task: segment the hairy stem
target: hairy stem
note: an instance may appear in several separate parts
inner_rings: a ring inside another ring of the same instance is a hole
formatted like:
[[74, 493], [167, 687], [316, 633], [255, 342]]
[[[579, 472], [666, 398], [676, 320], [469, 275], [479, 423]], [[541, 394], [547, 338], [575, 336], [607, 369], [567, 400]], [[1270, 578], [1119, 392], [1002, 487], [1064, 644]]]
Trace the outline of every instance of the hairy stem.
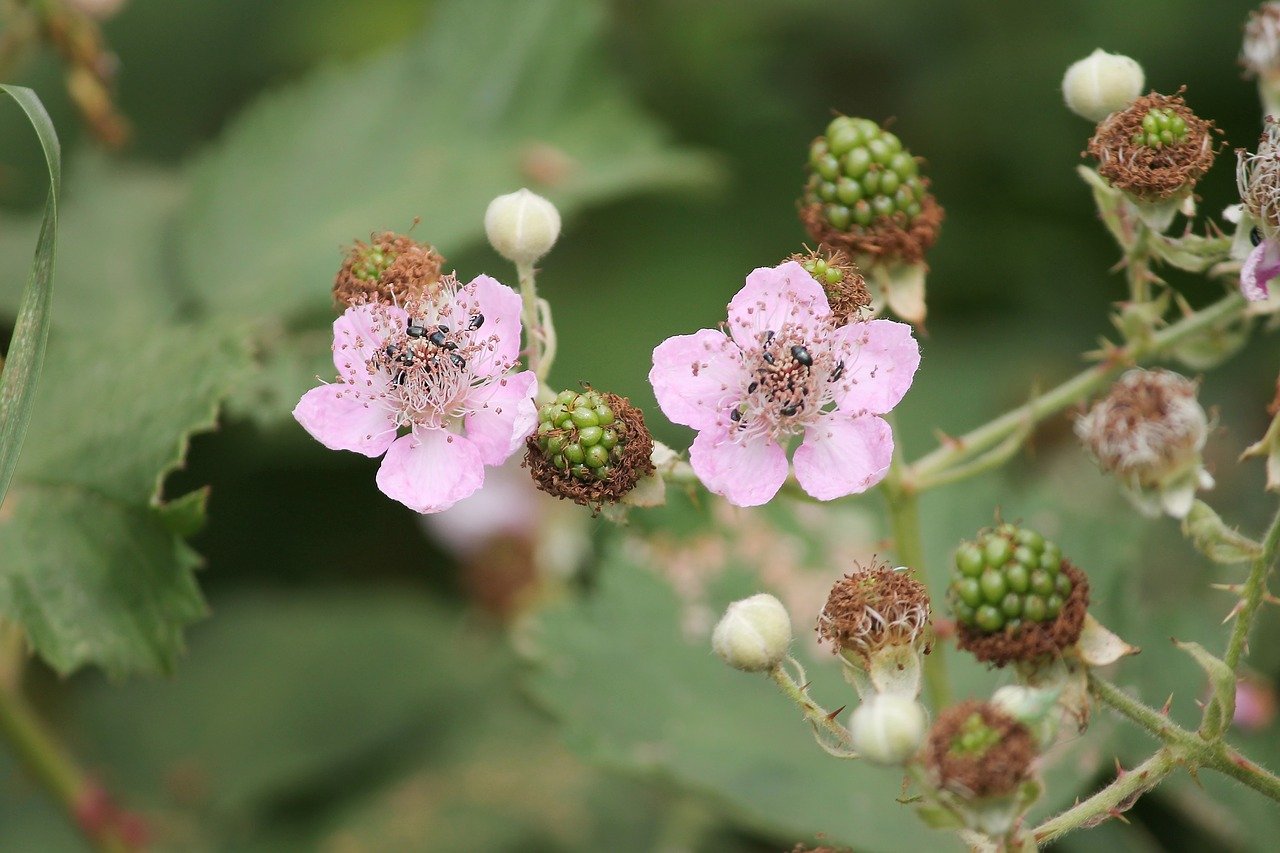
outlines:
[[1277, 557], [1277, 551], [1280, 547], [1280, 511], [1277, 511], [1263, 540], [1261, 553], [1251, 566], [1250, 572], [1245, 584], [1242, 606], [1237, 615], [1223, 661], [1233, 670], [1237, 669], [1244, 652], [1253, 618], [1266, 593], [1268, 577]]
[[95, 787], [76, 766], [65, 749], [38, 719], [16, 689], [0, 689], [0, 737], [7, 741], [32, 776], [63, 809], [71, 822], [80, 829], [97, 849], [114, 853], [132, 849], [119, 838], [111, 827], [99, 827], [90, 824], [84, 810], [94, 799]]
[[904, 485], [917, 491], [936, 483], [941, 473], [998, 444], [1015, 434], [1086, 398], [1132, 363], [1161, 356], [1177, 345], [1242, 312], [1246, 304], [1242, 296], [1234, 292], [1220, 300], [1171, 324], [1143, 341], [1139, 341], [1114, 349], [1106, 360], [1079, 373], [1052, 389], [958, 438], [952, 439], [906, 467], [903, 476]]
[[527, 361], [529, 369], [533, 371], [543, 392], [540, 396], [546, 396], [550, 389], [544, 389], [546, 377], [550, 368], [550, 359], [546, 358], [548, 337], [542, 321], [544, 315], [540, 305], [543, 301], [538, 298], [536, 284], [536, 272], [532, 263], [516, 263], [522, 304], [521, 319], [527, 345]]
[[1034, 829], [1033, 836], [1037, 845], [1050, 842], [1075, 829], [1094, 825], [1109, 816], [1124, 811], [1139, 796], [1152, 788], [1176, 768], [1178, 762], [1173, 749], [1162, 748], [1141, 764], [1117, 777], [1113, 782], [1071, 808], [1044, 822]]
[[851, 753], [853, 749], [848, 731], [836, 721], [833, 714], [812, 700], [807, 693], [807, 685], [798, 684], [785, 670], [780, 663], [767, 672], [786, 696], [799, 706], [806, 720], [817, 730], [823, 731]]

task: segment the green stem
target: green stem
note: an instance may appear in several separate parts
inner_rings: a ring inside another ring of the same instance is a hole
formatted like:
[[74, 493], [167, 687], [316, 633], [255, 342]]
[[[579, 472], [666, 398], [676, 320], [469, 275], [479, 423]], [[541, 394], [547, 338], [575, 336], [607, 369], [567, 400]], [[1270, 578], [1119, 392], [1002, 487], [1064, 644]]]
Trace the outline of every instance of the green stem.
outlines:
[[1223, 661], [1234, 671], [1237, 669], [1244, 652], [1253, 618], [1266, 593], [1268, 576], [1275, 561], [1280, 543], [1280, 511], [1277, 511], [1262, 541], [1262, 551], [1251, 567], [1244, 589], [1243, 604], [1237, 616]]
[[997, 445], [1020, 430], [1034, 425], [1067, 407], [1085, 399], [1132, 363], [1161, 356], [1177, 345], [1222, 321], [1242, 312], [1246, 304], [1242, 296], [1235, 292], [1157, 332], [1147, 340], [1135, 342], [1115, 349], [1106, 360], [1079, 373], [1049, 391], [928, 453], [906, 468], [903, 477], [904, 485], [920, 490], [924, 486], [934, 483], [943, 471]]
[[1113, 813], [1117, 810], [1123, 811], [1133, 799], [1152, 788], [1175, 769], [1178, 762], [1173, 749], [1162, 748], [1141, 764], [1120, 776], [1111, 783], [1076, 805], [1039, 825], [1032, 833], [1036, 844], [1046, 844], [1073, 830], [1092, 823]]
[[833, 714], [815, 702], [809, 697], [805, 686], [797, 684], [785, 670], [780, 663], [767, 672], [786, 696], [799, 706], [805, 718], [814, 728], [824, 731], [849, 751], [854, 751], [848, 731], [834, 719]]
[[1202, 766], [1207, 766], [1233, 778], [1274, 800], [1280, 801], [1280, 778], [1246, 758], [1222, 741], [1211, 741], [1174, 723], [1164, 714], [1133, 698], [1108, 681], [1090, 673], [1089, 678], [1089, 690], [1101, 701], [1118, 711], [1173, 749], [1179, 760], [1191, 769]]
[[516, 263], [522, 304], [521, 319], [526, 338], [528, 368], [533, 371], [545, 396], [549, 393], [549, 389], [545, 389], [545, 380], [550, 368], [550, 360], [546, 358], [548, 337], [542, 322], [543, 316], [541, 306], [544, 302], [538, 298], [536, 284], [536, 272], [532, 263]]
[[16, 689], [0, 689], [0, 737], [7, 741], [35, 779], [63, 808], [71, 822], [85, 832], [97, 849], [114, 853], [131, 849], [108, 827], [97, 831], [81, 824], [81, 808], [94, 794], [94, 787], [75, 765], [65, 750], [37, 718]]
[[[920, 526], [918, 494], [906, 480], [906, 466], [904, 462], [901, 439], [897, 434], [896, 423], [890, 418], [895, 434], [894, 449], [889, 472], [882, 483], [896, 553], [901, 564], [915, 570], [921, 577], [925, 577], [925, 557]], [[924, 677], [927, 694], [934, 708], [940, 709], [949, 705], [952, 697], [947, 668], [945, 646], [936, 642], [924, 661]]]

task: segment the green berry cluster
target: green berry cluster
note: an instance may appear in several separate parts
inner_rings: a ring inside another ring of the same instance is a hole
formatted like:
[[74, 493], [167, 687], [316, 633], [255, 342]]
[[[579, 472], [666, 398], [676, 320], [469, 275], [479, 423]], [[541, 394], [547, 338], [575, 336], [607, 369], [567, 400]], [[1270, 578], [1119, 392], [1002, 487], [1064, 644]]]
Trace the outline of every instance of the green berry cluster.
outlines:
[[1188, 127], [1184, 119], [1171, 109], [1156, 107], [1149, 110], [1142, 120], [1140, 129], [1132, 138], [1133, 144], [1157, 149], [1186, 141], [1188, 133]]
[[556, 469], [568, 472], [581, 481], [587, 482], [608, 479], [612, 464], [620, 461], [622, 453], [618, 431], [613, 427], [617, 416], [600, 393], [592, 389], [582, 393], [566, 390], [539, 409], [539, 422], [536, 432], [537, 446]]
[[955, 756], [979, 756], [984, 754], [999, 742], [1001, 737], [999, 732], [987, 725], [980, 713], [976, 712], [966, 718], [951, 742], [949, 750]]
[[1006, 628], [1015, 629], [1025, 621], [1044, 622], [1056, 619], [1072, 590], [1072, 580], [1061, 571], [1062, 557], [1060, 548], [1034, 531], [1009, 524], [1003, 524], [993, 530], [982, 531], [976, 540], [963, 542], [957, 550], [953, 578], [948, 595], [953, 612], [960, 623], [990, 633]]
[[399, 253], [394, 251], [388, 250], [379, 245], [373, 245], [367, 247], [357, 258], [351, 269], [352, 274], [358, 279], [365, 281], [377, 282], [388, 267], [392, 264]]
[[833, 286], [842, 283], [844, 279], [844, 272], [837, 267], [828, 264], [827, 260], [821, 257], [812, 257], [801, 261], [802, 267], [816, 279]]
[[882, 129], [872, 120], [840, 116], [830, 123], [825, 134], [811, 144], [808, 167], [810, 173], [806, 187], [805, 204], [822, 204], [826, 221], [836, 230], [847, 231], [856, 226], [868, 227], [875, 221], [902, 213], [909, 225], [921, 212], [926, 190], [915, 159], [895, 135]]

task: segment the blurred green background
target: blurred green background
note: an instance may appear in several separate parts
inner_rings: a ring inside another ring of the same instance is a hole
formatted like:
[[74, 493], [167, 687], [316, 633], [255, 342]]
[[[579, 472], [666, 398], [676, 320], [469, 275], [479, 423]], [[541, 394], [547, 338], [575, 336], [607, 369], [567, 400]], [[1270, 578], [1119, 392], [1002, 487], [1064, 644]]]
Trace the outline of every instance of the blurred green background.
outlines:
[[[286, 413], [327, 361], [328, 289], [343, 243], [423, 217], [414, 235], [436, 244], [464, 278], [486, 271], [510, 282], [513, 272], [483, 243], [479, 218], [490, 196], [527, 183], [567, 211], [560, 244], [543, 262], [539, 286], [555, 308], [561, 346], [552, 384], [593, 383], [641, 403], [658, 437], [682, 449], [691, 435], [662, 421], [645, 381], [651, 347], [667, 336], [713, 325], [750, 268], [774, 264], [806, 239], [794, 215], [808, 142], [836, 111], [886, 120], [926, 166], [948, 218], [930, 260], [928, 331], [920, 375], [898, 416], [910, 456], [931, 448], [935, 428], [956, 434], [1079, 368], [1079, 355], [1110, 330], [1105, 311], [1124, 291], [1112, 246], [1074, 169], [1092, 128], [1061, 106], [1058, 84], [1067, 65], [1098, 47], [1135, 56], [1161, 92], [1186, 84], [1189, 105], [1222, 127], [1229, 147], [1198, 190], [1210, 216], [1235, 199], [1231, 148], [1253, 145], [1260, 125], [1256, 94], [1234, 63], [1249, 2], [862, 2], [679, 0], [441, 3], [412, 0], [131, 0], [102, 30], [119, 59], [119, 105], [135, 131], [124, 151], [105, 155], [83, 131], [51, 50], [34, 50], [9, 75], [40, 93], [60, 130], [67, 167], [52, 347], [113, 328], [126, 336], [180, 323], [186, 334], [240, 334], [260, 367], [239, 374], [217, 431], [195, 437], [186, 465], [165, 483], [168, 498], [211, 483], [208, 524], [191, 542], [207, 561], [198, 576], [213, 615], [192, 627], [175, 675], [113, 682], [90, 670], [63, 680], [37, 667], [28, 678], [41, 707], [95, 775], [149, 820], [158, 850], [775, 850], [825, 829], [806, 820], [805, 777], [773, 813], [752, 810], [753, 779], [615, 751], [611, 716], [666, 719], [670, 744], [699, 724], [637, 688], [642, 707], [571, 692], [586, 683], [507, 639], [507, 626], [413, 514], [377, 493], [368, 459], [328, 452], [302, 434]], [[1098, 598], [1120, 614], [1136, 599], [1152, 606], [1125, 628], [1159, 644], [1172, 633], [1220, 649], [1228, 601], [1202, 593], [1224, 570], [1205, 568], [1166, 521], [1136, 527], [1073, 445], [1066, 418], [1053, 420], [1009, 472], [925, 502], [932, 560], [1002, 507], [1027, 518], [1073, 491], [1094, 526], [1061, 535], [1115, 565]], [[1180, 780], [1135, 809], [1132, 826], [1108, 825], [1062, 845], [1122, 850], [1267, 849], [1280, 821], [1261, 798], [1211, 782], [1208, 797]], [[1259, 464], [1235, 465], [1237, 454], [1264, 431], [1278, 363], [1274, 340], [1262, 339], [1204, 381], [1203, 399], [1222, 415], [1208, 451], [1222, 514], [1253, 530], [1269, 515]], [[6, 336], [34, 241], [45, 178], [37, 150], [16, 109], [0, 110], [0, 336]], [[548, 609], [537, 643], [614, 642], [592, 687], [616, 695], [666, 678], [643, 636], [600, 630], [590, 591]], [[0, 851], [78, 849], [78, 839], [0, 749]], [[1152, 647], [1128, 666], [1156, 704], [1173, 688], [1191, 715], [1199, 676], [1190, 663]], [[895, 784], [860, 768], [877, 832], [831, 839], [879, 851], [910, 816], [876, 800]], [[1074, 777], [1083, 786], [1105, 779], [1112, 753], [1141, 758], [1136, 738], [1095, 746]], [[1280, 675], [1274, 613], [1264, 613], [1251, 662], [1265, 680]], [[55, 428], [92, 433], [109, 414], [88, 394]], [[616, 587], [604, 565], [597, 590], [670, 612], [662, 591]], [[794, 722], [767, 686], [734, 674], [743, 696]], [[1253, 736], [1263, 759], [1280, 760], [1274, 728]], [[1172, 275], [1197, 305], [1217, 288]], [[744, 751], [774, 732], [733, 727]], [[786, 749], [814, 750], [798, 726]], [[608, 538], [605, 521], [588, 522], [593, 538]], [[879, 514], [874, 494], [857, 506]], [[814, 567], [830, 579], [846, 566]]]

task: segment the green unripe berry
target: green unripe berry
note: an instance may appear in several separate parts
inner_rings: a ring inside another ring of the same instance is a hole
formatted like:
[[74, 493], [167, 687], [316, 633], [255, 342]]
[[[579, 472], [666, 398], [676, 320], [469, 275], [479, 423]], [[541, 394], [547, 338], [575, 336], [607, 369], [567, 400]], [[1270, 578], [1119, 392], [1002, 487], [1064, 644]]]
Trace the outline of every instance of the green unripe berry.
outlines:
[[831, 153], [839, 157], [863, 142], [864, 138], [855, 124], [846, 117], [838, 117], [830, 123], [827, 129], [827, 143]]
[[881, 165], [888, 165], [896, 152], [887, 142], [883, 135], [879, 138], [873, 139], [867, 142], [866, 146], [871, 155], [872, 161]]
[[1073, 588], [1072, 580], [1064, 573], [1059, 573], [1054, 580], [1056, 594], [1065, 600], [1070, 594]]
[[869, 226], [874, 220], [875, 216], [868, 201], [864, 198], [856, 203], [852, 209], [852, 217], [855, 223], [861, 226]]
[[555, 400], [555, 403], [562, 406], [566, 406], [574, 401], [577, 397], [576, 393], [571, 390], [564, 390], [558, 394]]
[[563, 456], [573, 464], [579, 464], [584, 462], [585, 455], [584, 450], [580, 444], [576, 443], [566, 444], [563, 450]]
[[979, 578], [983, 597], [989, 604], [999, 604], [1008, 591], [1008, 586], [1002, 571], [994, 568], [987, 568]]
[[978, 627], [984, 631], [991, 632], [999, 630], [1003, 627], [1005, 619], [999, 609], [989, 604], [984, 604], [976, 609], [974, 621]]
[[1000, 601], [1000, 609], [1005, 616], [1012, 619], [1020, 616], [1022, 612], [1023, 602], [1022, 597], [1015, 593], [1010, 592]]
[[555, 424], [557, 428], [566, 430], [573, 428], [574, 425], [571, 413], [565, 412], [556, 417]]
[[844, 274], [841, 270], [834, 268], [828, 268], [823, 275], [828, 284], [833, 285], [840, 284], [844, 279]]
[[900, 151], [894, 155], [889, 164], [889, 168], [899, 175], [904, 181], [917, 175], [918, 173], [918, 165], [913, 157], [905, 152]]
[[882, 173], [878, 170], [872, 170], [864, 174], [861, 180], [861, 184], [867, 198], [874, 204], [878, 193], [880, 192], [880, 185]]
[[881, 173], [880, 180], [880, 193], [887, 196], [895, 195], [900, 185], [901, 179], [895, 171], [887, 170]]
[[1018, 563], [1022, 565], [1039, 565], [1039, 556], [1026, 546], [1020, 545], [1013, 550], [1013, 559]]
[[599, 420], [595, 412], [591, 409], [584, 407], [580, 407], [574, 409], [571, 415], [574, 425], [581, 428], [599, 425]]
[[608, 479], [611, 472], [610, 468], [607, 464], [598, 468], [594, 469], [594, 475], [596, 479], [602, 481]]
[[1013, 550], [1008, 540], [1002, 536], [993, 536], [987, 539], [984, 548], [984, 554], [987, 565], [994, 567], [1002, 567], [1012, 556]]
[[1025, 597], [1023, 604], [1023, 615], [1025, 619], [1037, 622], [1045, 621], [1048, 616], [1048, 611], [1045, 599], [1038, 595], [1033, 594]]
[[1045, 541], [1043, 537], [1035, 531], [1025, 528], [1018, 530], [1015, 538], [1018, 543], [1029, 548], [1034, 552], [1038, 554], [1044, 551], [1045, 545]]
[[566, 438], [561, 435], [553, 435], [547, 436], [546, 446], [543, 448], [545, 452], [552, 455], [561, 454], [567, 442]]
[[983, 553], [975, 544], [966, 542], [957, 550], [956, 559], [956, 566], [963, 575], [975, 577], [981, 574], [984, 564]]
[[1052, 594], [1045, 599], [1047, 614], [1048, 618], [1056, 618], [1060, 613], [1064, 603], [1064, 599], [1056, 594]]
[[851, 179], [858, 180], [866, 174], [872, 163], [871, 153], [865, 148], [860, 147], [848, 152], [843, 159], [842, 166], [844, 174]]
[[833, 202], [837, 200], [838, 196], [837, 184], [830, 182], [823, 182], [819, 185], [817, 193], [819, 198], [826, 202]]
[[604, 430], [598, 426], [588, 426], [580, 429], [578, 435], [578, 442], [585, 447], [598, 444], [602, 439]]
[[847, 177], [843, 177], [836, 183], [836, 195], [840, 202], [845, 205], [852, 205], [863, 197], [863, 186], [857, 181]]
[[957, 582], [954, 588], [960, 601], [970, 606], [975, 608], [983, 603], [983, 593], [979, 581], [975, 578], [965, 578]]
[[589, 479], [592, 475], [592, 470], [584, 464], [573, 465], [569, 472], [575, 477], [582, 480]]
[[607, 450], [613, 450], [618, 443], [618, 436], [615, 430], [611, 429], [603, 429], [599, 443]]
[[832, 181], [836, 180], [840, 173], [840, 164], [836, 157], [829, 153], [820, 157], [815, 167], [815, 171], [828, 181]]
[[850, 209], [846, 205], [828, 204], [825, 209], [825, 216], [828, 222], [837, 229], [844, 230], [848, 228], [852, 220]]
[[590, 467], [595, 468], [599, 468], [607, 464], [609, 460], [609, 451], [599, 445], [595, 445], [585, 449], [586, 464]]
[[872, 204], [872, 210], [878, 218], [887, 218], [893, 215], [896, 210], [894, 199], [891, 197], [883, 195], [877, 195]]
[[559, 469], [567, 469], [569, 465], [564, 455], [562, 454], [556, 454], [552, 456], [551, 461], [553, 466]]
[[1061, 554], [1055, 550], [1047, 550], [1040, 556], [1039, 565], [1043, 570], [1051, 573], [1055, 573], [1059, 571], [1061, 567]]
[[970, 625], [974, 624], [976, 617], [976, 609], [963, 601], [956, 601], [953, 605], [954, 616], [962, 623]]
[[1005, 578], [1011, 590], [1022, 595], [1030, 589], [1030, 574], [1025, 565], [1018, 563], [1005, 567]]
[[1032, 592], [1038, 595], [1045, 596], [1055, 591], [1054, 579], [1050, 573], [1042, 569], [1036, 569], [1031, 573], [1030, 580], [1030, 584]]

